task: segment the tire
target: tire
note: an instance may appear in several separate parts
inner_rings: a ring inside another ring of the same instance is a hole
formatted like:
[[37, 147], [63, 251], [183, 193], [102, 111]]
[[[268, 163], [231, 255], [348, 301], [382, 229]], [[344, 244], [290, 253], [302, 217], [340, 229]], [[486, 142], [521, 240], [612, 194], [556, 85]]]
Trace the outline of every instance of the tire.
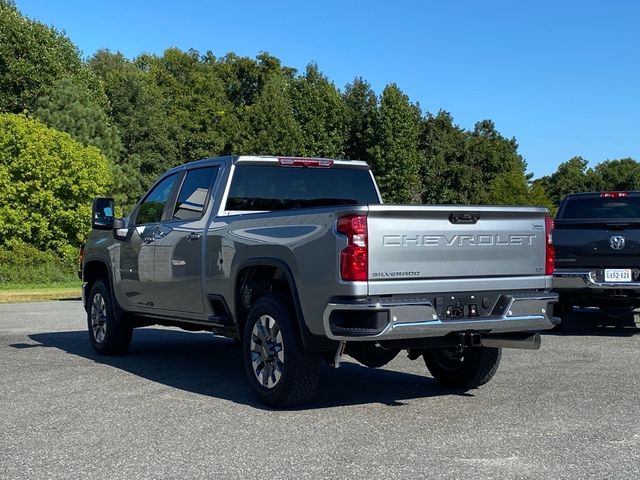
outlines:
[[117, 319], [111, 297], [110, 291], [105, 281], [101, 279], [96, 281], [93, 285], [89, 294], [87, 320], [90, 341], [97, 353], [104, 355], [113, 355], [125, 353], [128, 349], [132, 336], [132, 326], [124, 318]]
[[499, 365], [502, 353], [500, 348], [470, 347], [463, 350], [461, 358], [457, 358], [456, 349], [448, 348], [431, 349], [423, 354], [425, 364], [435, 380], [445, 387], [468, 390], [478, 387], [488, 382], [495, 374]]
[[561, 322], [553, 327], [551, 330], [557, 332], [562, 331], [566, 329], [566, 317], [572, 313], [574, 309], [573, 305], [561, 299], [558, 303], [554, 304], [552, 308], [552, 316], [560, 318]]
[[553, 305], [553, 310], [552, 312], [553, 316], [558, 317], [562, 319], [567, 315], [572, 314], [574, 307], [570, 304], [563, 300], [560, 300], [559, 302]]
[[[321, 355], [304, 350], [298, 326], [297, 318], [289, 297], [278, 295], [262, 297], [251, 308], [244, 328], [242, 348], [246, 375], [252, 390], [263, 404], [272, 407], [289, 407], [307, 402], [314, 396], [319, 380], [321, 365]], [[267, 343], [267, 348], [261, 347]]]
[[632, 315], [636, 307], [625, 306], [621, 307], [604, 306], [599, 308], [606, 316], [612, 319], [621, 319], [629, 315]]

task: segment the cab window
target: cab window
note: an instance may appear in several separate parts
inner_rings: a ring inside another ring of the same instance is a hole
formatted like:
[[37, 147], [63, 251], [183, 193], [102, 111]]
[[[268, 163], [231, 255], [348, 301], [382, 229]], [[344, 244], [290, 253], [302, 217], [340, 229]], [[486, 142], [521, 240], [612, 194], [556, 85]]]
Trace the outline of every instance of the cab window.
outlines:
[[176, 173], [163, 180], [158, 184], [154, 188], [147, 196], [140, 206], [137, 218], [135, 224], [140, 225], [160, 222], [167, 202], [169, 200], [175, 182], [178, 177]]
[[173, 220], [196, 220], [202, 218], [207, 200], [210, 186], [215, 179], [219, 167], [207, 167], [188, 171], [182, 184], [180, 192], [177, 199], [173, 214]]
[[262, 165], [237, 165], [235, 171], [226, 206], [227, 211], [266, 211], [341, 205], [376, 204], [380, 203], [373, 179], [368, 169], [332, 168], [291, 168]]

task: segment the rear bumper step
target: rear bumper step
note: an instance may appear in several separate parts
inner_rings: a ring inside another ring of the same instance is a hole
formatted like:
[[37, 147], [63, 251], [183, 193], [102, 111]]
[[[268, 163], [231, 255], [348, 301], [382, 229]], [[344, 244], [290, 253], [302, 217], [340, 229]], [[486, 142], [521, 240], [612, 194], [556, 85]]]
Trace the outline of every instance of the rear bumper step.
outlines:
[[[539, 331], [553, 328], [560, 321], [551, 316], [550, 305], [558, 301], [558, 295], [553, 293], [535, 295], [527, 294], [513, 294], [508, 296], [509, 300], [505, 308], [500, 310], [499, 315], [479, 316], [456, 319], [441, 319], [430, 301], [398, 301], [363, 303], [329, 303], [324, 312], [323, 319], [326, 335], [332, 340], [359, 341], [404, 339], [444, 336], [451, 333], [462, 332], [502, 333]], [[357, 319], [352, 326], [336, 325], [335, 319], [352, 315]]]

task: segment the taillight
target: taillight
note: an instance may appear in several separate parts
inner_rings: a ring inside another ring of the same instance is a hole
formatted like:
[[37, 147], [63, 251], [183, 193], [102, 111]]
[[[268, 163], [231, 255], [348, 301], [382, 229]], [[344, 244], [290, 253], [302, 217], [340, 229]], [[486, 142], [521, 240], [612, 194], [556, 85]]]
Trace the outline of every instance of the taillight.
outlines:
[[552, 235], [554, 228], [554, 220], [550, 216], [546, 216], [545, 219], [546, 252], [545, 257], [545, 275], [553, 275], [554, 271], [555, 263], [555, 253], [552, 242]]
[[294, 157], [280, 157], [278, 158], [280, 166], [291, 167], [298, 167], [321, 168], [328, 168], [333, 167], [334, 161], [330, 159], [304, 158]]
[[626, 192], [609, 191], [607, 192], [601, 192], [601, 197], [604, 198], [621, 198], [628, 197], [630, 193]]
[[368, 256], [367, 219], [366, 215], [347, 215], [339, 218], [337, 224], [337, 230], [348, 237], [348, 246], [340, 252], [340, 272], [342, 280], [349, 281], [368, 281]]

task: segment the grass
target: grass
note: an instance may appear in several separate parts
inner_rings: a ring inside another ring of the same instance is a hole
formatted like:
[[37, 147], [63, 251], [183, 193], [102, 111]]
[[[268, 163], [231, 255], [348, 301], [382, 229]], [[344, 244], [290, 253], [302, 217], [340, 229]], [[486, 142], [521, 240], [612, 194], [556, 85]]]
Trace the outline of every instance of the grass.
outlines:
[[67, 282], [45, 284], [30, 284], [10, 283], [0, 284], [0, 303], [18, 303], [44, 301], [81, 298], [81, 281], [69, 281]]

